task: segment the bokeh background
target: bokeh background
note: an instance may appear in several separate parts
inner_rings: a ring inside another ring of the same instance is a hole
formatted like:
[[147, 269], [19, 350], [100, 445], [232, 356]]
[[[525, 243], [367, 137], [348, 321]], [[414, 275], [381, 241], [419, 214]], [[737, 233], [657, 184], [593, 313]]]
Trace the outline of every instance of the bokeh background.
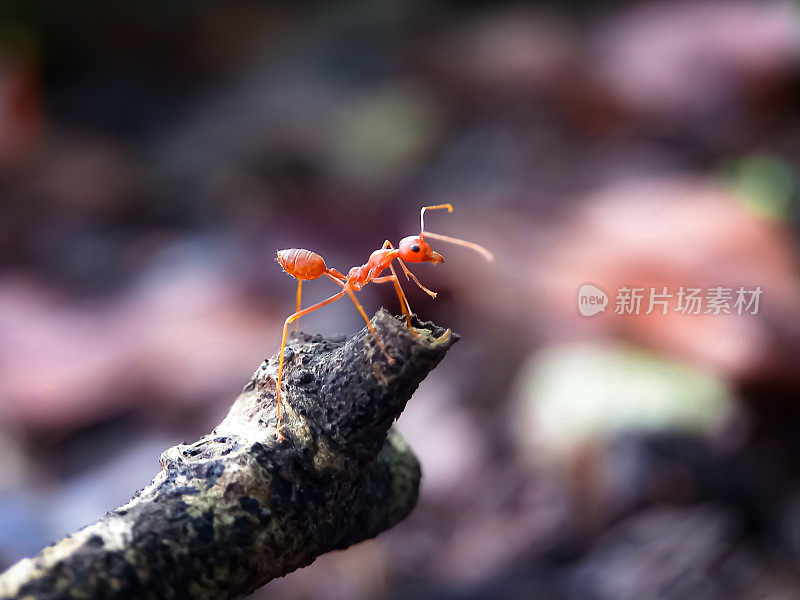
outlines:
[[[295, 287], [273, 259], [276, 248], [309, 247], [343, 272], [383, 244], [417, 232], [420, 205], [453, 202], [456, 212], [431, 214], [429, 229], [482, 243], [498, 255], [492, 265], [464, 249], [440, 246], [448, 262], [413, 269], [439, 296], [435, 301], [406, 284], [414, 311], [462, 333], [463, 339], [422, 385], [397, 425], [418, 452], [425, 472], [419, 505], [409, 518], [391, 531], [266, 586], [252, 597], [294, 599], [783, 599], [800, 597], [800, 287], [797, 188], [800, 147], [800, 4], [769, 0], [534, 4], [385, 1], [260, 4], [245, 2], [5, 2], [0, 8], [0, 567], [7, 566], [123, 503], [156, 473], [161, 450], [211, 430], [262, 358], [276, 352], [283, 320], [293, 309]], [[614, 291], [621, 286], [763, 288], [758, 315], [614, 315]], [[353, 307], [342, 301], [300, 321], [306, 332], [353, 332], [363, 325]], [[577, 290], [589, 281], [611, 294], [609, 310], [589, 319], [577, 313]], [[398, 307], [390, 286], [370, 286], [360, 295], [367, 310]], [[332, 283], [306, 284], [306, 304], [333, 294]]]

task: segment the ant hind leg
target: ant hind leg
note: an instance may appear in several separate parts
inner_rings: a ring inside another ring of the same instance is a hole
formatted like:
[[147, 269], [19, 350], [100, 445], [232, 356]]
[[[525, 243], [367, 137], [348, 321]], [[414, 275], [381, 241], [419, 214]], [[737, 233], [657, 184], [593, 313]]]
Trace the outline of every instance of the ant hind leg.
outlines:
[[285, 321], [283, 329], [279, 354], [279, 362], [276, 386], [277, 421], [276, 425], [277, 439], [281, 442], [284, 438], [281, 432], [282, 421], [281, 406], [281, 390], [284, 362], [284, 356], [286, 344], [288, 328], [290, 324], [296, 321], [302, 316], [321, 308], [343, 297], [346, 292], [344, 289], [325, 300], [318, 303], [307, 308], [296, 312], [288, 317]]
[[[297, 282], [296, 303], [296, 312], [300, 312], [301, 308], [302, 292], [302, 280], [298, 278]], [[297, 326], [294, 326], [292, 330], [293, 332], [297, 332]]]

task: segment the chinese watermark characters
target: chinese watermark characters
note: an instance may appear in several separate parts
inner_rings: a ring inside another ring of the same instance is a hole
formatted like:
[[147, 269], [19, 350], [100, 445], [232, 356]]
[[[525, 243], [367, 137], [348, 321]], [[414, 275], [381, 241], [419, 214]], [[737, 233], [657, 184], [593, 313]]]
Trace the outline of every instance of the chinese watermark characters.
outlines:
[[[665, 315], [671, 312], [689, 315], [758, 315], [760, 298], [764, 291], [759, 285], [752, 289], [747, 289], [743, 286], [732, 288], [720, 286], [707, 288], [681, 287], [672, 290], [665, 286], [660, 288], [631, 287], [622, 286], [616, 292], [614, 313], [618, 315], [649, 315], [653, 313]], [[579, 295], [579, 311], [581, 308], [581, 299]]]

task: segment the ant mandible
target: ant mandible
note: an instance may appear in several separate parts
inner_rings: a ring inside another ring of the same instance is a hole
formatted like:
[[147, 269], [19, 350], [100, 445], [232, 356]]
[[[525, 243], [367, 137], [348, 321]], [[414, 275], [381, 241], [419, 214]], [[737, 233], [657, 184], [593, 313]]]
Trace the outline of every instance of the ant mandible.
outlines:
[[[351, 268], [346, 276], [335, 269], [327, 267], [322, 255], [303, 249], [286, 249], [277, 251], [277, 260], [286, 273], [297, 279], [296, 312], [285, 320], [281, 342], [276, 389], [277, 419], [276, 427], [278, 441], [284, 440], [281, 430], [282, 422], [280, 397], [288, 326], [299, 318], [336, 301], [348, 295], [365, 321], [377, 344], [389, 363], [393, 364], [394, 360], [387, 352], [363, 308], [356, 298], [354, 291], [360, 291], [367, 283], [393, 283], [408, 327], [416, 336], [411, 323], [411, 310], [391, 261], [397, 260], [406, 276], [434, 299], [437, 294], [422, 285], [406, 266], [404, 261], [414, 263], [428, 262], [441, 264], [445, 259], [427, 243], [426, 238], [457, 244], [477, 251], [490, 261], [494, 259], [493, 255], [480, 245], [450, 237], [425, 231], [424, 224], [424, 215], [427, 210], [447, 209], [449, 213], [454, 210], [450, 203], [423, 207], [420, 212], [420, 235], [404, 237], [396, 250], [387, 239], [381, 248], [373, 252], [365, 264]], [[318, 279], [324, 275], [342, 287], [341, 291], [324, 300], [301, 311], [302, 282]], [[388, 268], [392, 275], [380, 276]]]

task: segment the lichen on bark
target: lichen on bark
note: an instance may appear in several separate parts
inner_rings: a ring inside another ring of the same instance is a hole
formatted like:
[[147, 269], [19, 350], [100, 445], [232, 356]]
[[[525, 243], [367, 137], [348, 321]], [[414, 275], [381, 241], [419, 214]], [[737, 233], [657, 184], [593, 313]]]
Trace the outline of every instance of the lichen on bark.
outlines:
[[416, 336], [404, 326], [404, 322], [382, 310], [371, 320], [395, 364], [388, 364], [367, 328], [348, 338], [329, 338], [300, 334], [287, 345], [284, 396], [284, 442], [276, 439], [275, 381], [277, 356], [261, 364], [220, 425], [195, 443], [175, 446], [162, 453], [160, 473], [128, 502], [97, 522], [43, 550], [36, 558], [22, 560], [0, 576], [0, 597], [20, 599], [167, 598], [220, 599], [241, 597], [272, 579], [311, 563], [320, 554], [371, 538], [405, 518], [416, 502], [420, 476], [419, 464], [411, 449], [390, 428], [421, 381], [438, 363], [458, 337], [430, 323], [415, 322]]

